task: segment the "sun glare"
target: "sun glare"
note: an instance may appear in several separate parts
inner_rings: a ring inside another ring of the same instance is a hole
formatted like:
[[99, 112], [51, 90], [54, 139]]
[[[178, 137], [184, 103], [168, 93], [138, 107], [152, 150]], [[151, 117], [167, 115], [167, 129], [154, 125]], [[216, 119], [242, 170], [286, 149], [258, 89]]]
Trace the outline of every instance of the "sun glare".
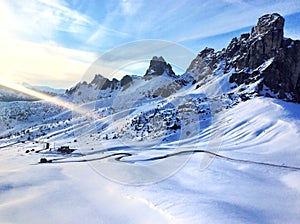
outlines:
[[87, 110], [72, 103], [68, 102], [67, 102], [56, 97], [51, 96], [44, 93], [39, 92], [25, 87], [21, 85], [12, 83], [2, 80], [0, 80], [0, 85], [5, 86], [5, 87], [16, 91], [42, 100], [44, 100], [48, 102], [65, 108], [73, 111], [82, 115], [84, 115], [94, 119], [99, 119], [100, 117], [94, 113], [93, 113], [89, 110]]

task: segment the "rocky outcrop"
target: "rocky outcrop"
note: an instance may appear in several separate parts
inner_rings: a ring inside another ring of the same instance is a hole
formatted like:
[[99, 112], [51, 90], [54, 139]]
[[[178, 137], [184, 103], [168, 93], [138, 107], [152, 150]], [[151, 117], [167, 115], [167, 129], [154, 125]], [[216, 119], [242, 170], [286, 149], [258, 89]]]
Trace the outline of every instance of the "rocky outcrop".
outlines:
[[[124, 91], [132, 85], [134, 79], [143, 79], [146, 81], [151, 79], [156, 78], [160, 79], [161, 87], [148, 96], [156, 97], [160, 96], [163, 97], [167, 97], [181, 88], [183, 84], [188, 84], [190, 80], [186, 80], [182, 77], [176, 76], [172, 69], [171, 65], [166, 62], [162, 56], [158, 57], [154, 56], [150, 62], [149, 68], [147, 70], [146, 74], [142, 77], [126, 75], [119, 81], [114, 78], [111, 80], [99, 74], [95, 75], [93, 80], [89, 84], [85, 81], [79, 83], [74, 87], [66, 91], [66, 95], [72, 96], [76, 94], [76, 92], [78, 96], [87, 95], [81, 93], [89, 91], [94, 93], [91, 95], [95, 95], [99, 90], [110, 90], [100, 93], [104, 95], [109, 92], [113, 92], [114, 90], [118, 90]], [[90, 100], [92, 96], [88, 96], [88, 100]], [[99, 96], [94, 96], [94, 100]], [[112, 96], [109, 93], [108, 96]]]
[[237, 70], [243, 70], [246, 68], [251, 69], [255, 69], [267, 60], [277, 55], [282, 43], [283, 39], [283, 34], [284, 18], [277, 14], [269, 14], [261, 17], [258, 21], [257, 26], [253, 27], [251, 33], [242, 34], [239, 38], [233, 38], [229, 45], [226, 49], [226, 72], [233, 67]]
[[[236, 68], [237, 73], [232, 74], [231, 81], [236, 80], [238, 84], [245, 82], [249, 82], [249, 79], [255, 81], [259, 78], [263, 79], [262, 83], [259, 85], [258, 92], [262, 93], [264, 85], [273, 92], [278, 98], [294, 101], [300, 103], [300, 90], [299, 86], [300, 78], [300, 48], [299, 41], [295, 41], [283, 38], [284, 18], [278, 14], [268, 14], [259, 18], [257, 25], [253, 28], [251, 34], [243, 34], [239, 39], [234, 38], [226, 49], [226, 69]], [[263, 65], [268, 61], [270, 62], [267, 67]]]
[[[243, 34], [239, 37], [233, 38], [227, 47], [220, 51], [216, 51], [211, 48], [206, 48], [199, 53], [196, 58], [192, 61], [185, 74], [177, 77], [169, 64], [162, 57], [153, 56], [148, 69], [143, 77], [138, 77], [137, 79], [149, 80], [155, 77], [161, 85], [151, 96], [156, 97], [168, 97], [183, 87], [196, 84], [194, 88], [200, 88], [207, 83], [218, 82], [222, 79], [222, 86], [227, 85], [228, 95], [232, 95], [235, 88], [238, 95], [245, 94], [244, 91], [251, 84], [251, 89], [247, 94], [258, 94], [275, 97], [286, 100], [300, 103], [300, 41], [284, 38], [283, 34], [285, 19], [277, 13], [265, 15], [258, 19], [257, 25], [253, 27], [250, 33]], [[86, 85], [96, 90], [103, 90], [110, 89], [113, 91], [119, 88], [125, 90], [130, 87], [133, 82], [133, 76], [125, 76], [119, 81], [115, 79], [110, 80], [100, 75], [96, 75], [93, 81], [89, 85], [85, 82], [79, 84], [66, 92], [71, 94], [81, 85]], [[233, 84], [228, 86], [228, 81]], [[217, 76], [223, 76], [219, 77], [214, 79]]]
[[92, 80], [91, 84], [94, 84], [95, 85], [97, 89], [102, 90], [109, 89], [107, 88], [116, 89], [117, 87], [119, 82], [118, 80], [114, 78], [111, 80], [110, 80], [106, 78], [101, 75], [95, 75], [94, 79]]
[[300, 41], [298, 40], [294, 41], [290, 39], [282, 41], [281, 47], [278, 52], [273, 61], [262, 73], [261, 75], [264, 79], [263, 84], [268, 87], [276, 94], [277, 94], [279, 99], [285, 99], [293, 101], [300, 103]]
[[171, 65], [167, 63], [166, 62], [162, 56], [159, 57], [155, 56], [151, 59], [150, 64], [150, 65], [146, 72], [144, 76], [146, 79], [151, 77], [154, 76], [160, 76], [164, 74], [164, 73], [169, 76], [172, 77], [177, 77], [172, 69]]
[[220, 55], [211, 48], [206, 48], [200, 52], [197, 56], [191, 63], [186, 72], [185, 77], [187, 74], [189, 75], [193, 78], [194, 82], [198, 82], [213, 74], [213, 70], [220, 61], [219, 58]]
[[120, 84], [123, 89], [121, 90], [124, 91], [131, 86], [133, 79], [131, 76], [127, 75], [126, 75], [120, 80]]
[[[199, 71], [204, 66], [205, 63], [205, 66], [209, 66], [212, 70], [214, 64], [216, 63], [216, 55], [214, 49], [210, 48], [206, 48], [200, 52], [197, 56], [191, 63], [187, 70], [189, 72], [193, 71], [194, 70]], [[204, 61], [204, 64], [203, 63]]]
[[131, 76], [127, 75], [125, 75], [121, 80], [121, 82], [120, 80], [121, 87], [129, 85], [133, 80]]
[[75, 86], [65, 91], [67, 95], [71, 95], [73, 94], [77, 91], [83, 86], [87, 86], [92, 88], [96, 90], [102, 90], [111, 89], [111, 91], [115, 90], [116, 89], [120, 86], [120, 81], [114, 78], [111, 80], [108, 79], [99, 74], [98, 74], [94, 76], [94, 78], [89, 84], [85, 81], [79, 83]]
[[193, 61], [187, 71], [192, 74], [196, 72], [203, 73], [204, 66], [214, 69], [220, 65], [221, 61], [225, 62], [223, 74], [230, 74], [229, 81], [238, 85], [244, 84], [248, 84], [260, 81], [257, 87], [256, 92], [260, 94], [265, 94], [266, 89], [272, 93], [267, 95], [286, 100], [300, 103], [300, 44], [299, 40], [293, 40], [284, 38], [283, 33], [285, 19], [277, 13], [265, 15], [258, 19], [257, 25], [251, 29], [251, 33], [242, 34], [239, 38], [233, 38], [227, 48], [221, 51], [217, 52], [209, 48], [204, 49]]

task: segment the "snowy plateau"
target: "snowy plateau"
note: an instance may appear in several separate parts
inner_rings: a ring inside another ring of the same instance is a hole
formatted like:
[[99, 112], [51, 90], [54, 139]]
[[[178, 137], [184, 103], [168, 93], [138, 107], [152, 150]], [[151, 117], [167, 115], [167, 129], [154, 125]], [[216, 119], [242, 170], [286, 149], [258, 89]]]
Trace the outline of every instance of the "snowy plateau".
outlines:
[[[52, 101], [38, 100], [2, 87], [0, 93], [0, 223], [150, 223], [295, 223], [300, 223], [300, 133], [299, 74], [283, 80], [281, 70], [277, 67], [283, 53], [299, 62], [299, 42], [281, 37], [279, 32], [283, 18], [277, 13], [260, 18], [258, 24], [251, 33], [234, 39], [227, 48], [217, 52], [208, 48], [199, 53], [184, 74], [176, 75], [163, 57], [153, 57], [145, 76], [126, 76], [121, 80], [110, 80], [101, 75], [96, 75], [90, 83], [81, 82], [64, 93], [56, 93]], [[56, 101], [74, 105], [74, 109], [54, 103]], [[270, 79], [269, 72], [276, 75], [276, 84]], [[259, 50], [264, 44], [273, 48], [264, 47], [264, 53]]]

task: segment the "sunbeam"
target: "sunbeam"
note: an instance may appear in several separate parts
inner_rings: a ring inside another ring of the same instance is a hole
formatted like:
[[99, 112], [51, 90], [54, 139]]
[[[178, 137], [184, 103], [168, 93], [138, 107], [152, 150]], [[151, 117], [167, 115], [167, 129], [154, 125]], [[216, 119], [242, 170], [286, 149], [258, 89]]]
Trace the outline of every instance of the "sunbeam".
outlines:
[[18, 84], [12, 83], [2, 80], [0, 80], [0, 85], [12, 90], [37, 98], [41, 100], [44, 100], [48, 102], [65, 108], [73, 111], [82, 115], [84, 115], [97, 120], [98, 119], [102, 118], [97, 115], [91, 111], [84, 108], [80, 107], [75, 104], [62, 100], [56, 97], [51, 96], [47, 94], [36, 91], [32, 89], [30, 89]]

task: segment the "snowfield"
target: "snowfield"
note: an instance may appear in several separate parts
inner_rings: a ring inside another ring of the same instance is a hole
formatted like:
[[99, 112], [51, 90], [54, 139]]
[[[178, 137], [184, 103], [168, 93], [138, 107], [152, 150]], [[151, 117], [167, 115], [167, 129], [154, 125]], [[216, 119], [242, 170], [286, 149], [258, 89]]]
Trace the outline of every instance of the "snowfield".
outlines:
[[[208, 125], [202, 130], [178, 140], [178, 132], [163, 141], [154, 143], [144, 150], [123, 146], [128, 143], [112, 137], [107, 140], [105, 134], [96, 135], [98, 128], [110, 118], [105, 118], [95, 125], [93, 132], [87, 132], [87, 137], [78, 138], [78, 132], [83, 133], [88, 122], [79, 117], [68, 120], [72, 116], [68, 110], [58, 110], [57, 123], [46, 119], [44, 124], [37, 124], [33, 127], [23, 126], [30, 131], [16, 136], [6, 131], [0, 139], [0, 223], [153, 223], [298, 223], [300, 219], [300, 114], [300, 105], [262, 97], [256, 97], [216, 114], [214, 125]], [[156, 166], [159, 173], [168, 169], [161, 164], [172, 164], [167, 161], [185, 161], [158, 181], [137, 186], [130, 184], [120, 184], [118, 171], [127, 177], [123, 180], [135, 182], [137, 177], [143, 178], [148, 169], [133, 169], [137, 166]], [[77, 150], [70, 154], [62, 154], [55, 151], [43, 150], [45, 141], [49, 141], [52, 147], [55, 141], [56, 146], [67, 145]], [[209, 146], [213, 133], [222, 129], [222, 135], [218, 135], [218, 151]], [[38, 163], [42, 157], [52, 161], [51, 163]], [[36, 141], [26, 140], [31, 133]], [[117, 117], [114, 121], [120, 125], [123, 121]], [[209, 159], [206, 166], [202, 167], [204, 159]], [[126, 117], [132, 119], [137, 111]], [[40, 130], [44, 130], [45, 135], [39, 135]], [[103, 129], [109, 133], [111, 129]], [[105, 109], [101, 113], [108, 113]], [[137, 172], [132, 174], [131, 169]], [[85, 144], [86, 148], [80, 146]]]

